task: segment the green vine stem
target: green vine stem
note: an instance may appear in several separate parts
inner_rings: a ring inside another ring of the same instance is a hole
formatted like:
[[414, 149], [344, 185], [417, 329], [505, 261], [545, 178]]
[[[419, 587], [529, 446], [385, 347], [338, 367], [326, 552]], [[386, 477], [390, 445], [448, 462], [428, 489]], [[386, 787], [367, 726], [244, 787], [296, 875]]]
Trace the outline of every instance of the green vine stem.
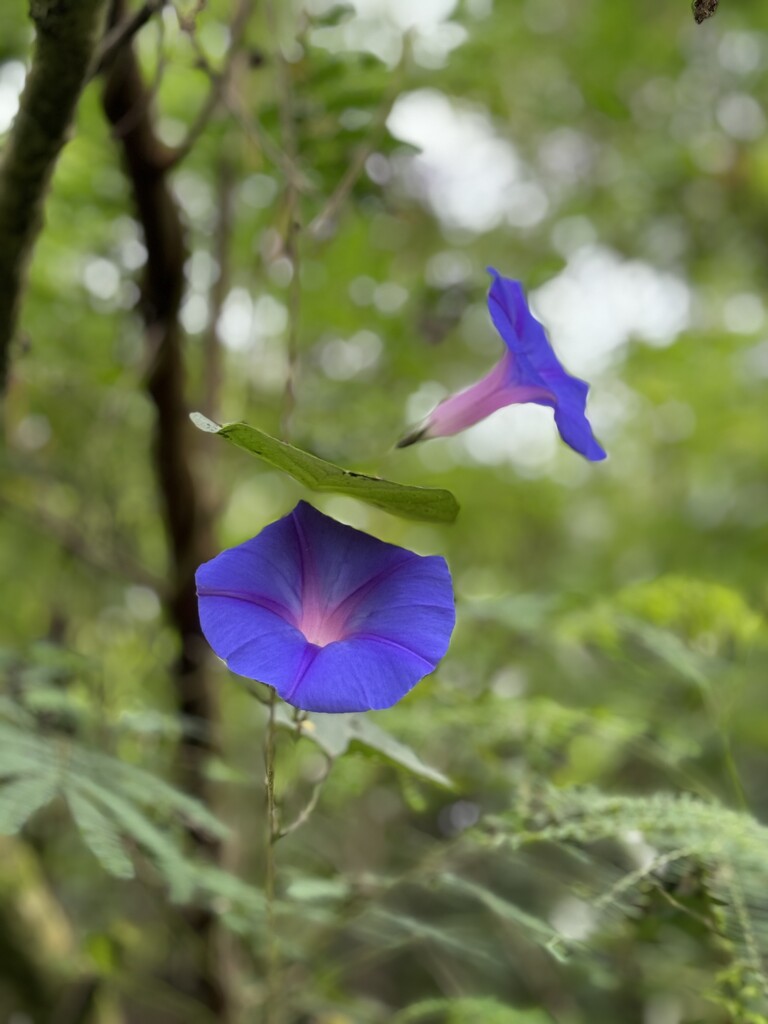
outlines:
[[264, 1020], [266, 1024], [278, 1024], [279, 973], [280, 968], [276, 924], [275, 899], [276, 866], [275, 855], [275, 843], [280, 834], [275, 796], [276, 726], [275, 712], [277, 695], [275, 689], [270, 686], [269, 693], [269, 712], [265, 740], [265, 790], [266, 794], [265, 865], [265, 884], [267, 947], [267, 982]]

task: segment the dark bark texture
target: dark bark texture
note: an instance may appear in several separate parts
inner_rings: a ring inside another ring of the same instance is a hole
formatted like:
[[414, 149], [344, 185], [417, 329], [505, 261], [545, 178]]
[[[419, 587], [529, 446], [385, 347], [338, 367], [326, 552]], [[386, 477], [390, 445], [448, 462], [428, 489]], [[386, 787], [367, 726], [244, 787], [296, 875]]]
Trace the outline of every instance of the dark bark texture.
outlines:
[[26, 271], [36, 239], [42, 226], [44, 201], [58, 157], [67, 139], [81, 92], [88, 79], [105, 0], [30, 0], [30, 14], [37, 30], [34, 53], [17, 114], [0, 162], [0, 391], [5, 390], [9, 365], [10, 349], [17, 326]]

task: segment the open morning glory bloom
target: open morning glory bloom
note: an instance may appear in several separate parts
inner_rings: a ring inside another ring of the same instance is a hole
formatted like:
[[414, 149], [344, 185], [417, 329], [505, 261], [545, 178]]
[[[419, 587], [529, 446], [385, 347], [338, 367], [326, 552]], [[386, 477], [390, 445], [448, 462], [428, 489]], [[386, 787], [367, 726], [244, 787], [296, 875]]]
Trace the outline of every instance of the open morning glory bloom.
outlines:
[[501, 360], [488, 375], [470, 387], [442, 401], [419, 427], [400, 441], [398, 446], [402, 447], [423, 439], [453, 435], [485, 418], [498, 409], [507, 405], [530, 402], [553, 408], [555, 423], [564, 442], [591, 462], [606, 458], [606, 453], [597, 441], [585, 413], [588, 384], [568, 374], [557, 358], [542, 326], [530, 312], [520, 283], [503, 277], [494, 268], [489, 268], [493, 281], [488, 297], [489, 312], [495, 326], [508, 348]]
[[268, 526], [255, 537], [199, 566], [196, 577], [201, 626], [208, 642], [233, 672], [272, 686], [283, 700], [300, 709], [323, 712], [350, 712], [389, 707], [401, 699], [419, 680], [432, 671], [446, 652], [456, 619], [451, 577], [443, 557], [421, 556], [334, 521], [302, 500], [290, 514]]

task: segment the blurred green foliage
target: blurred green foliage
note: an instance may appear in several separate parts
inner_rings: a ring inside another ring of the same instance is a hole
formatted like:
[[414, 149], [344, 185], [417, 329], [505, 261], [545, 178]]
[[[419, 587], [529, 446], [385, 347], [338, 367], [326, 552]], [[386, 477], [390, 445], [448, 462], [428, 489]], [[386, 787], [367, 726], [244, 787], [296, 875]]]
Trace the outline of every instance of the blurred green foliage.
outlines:
[[[403, 521], [340, 496], [312, 498], [325, 511], [397, 544], [449, 558], [460, 619], [449, 656], [398, 708], [371, 716], [369, 737], [326, 742], [286, 717], [279, 744], [278, 793], [289, 823], [318, 789], [312, 817], [278, 845], [284, 1023], [723, 1024], [768, 1021], [768, 919], [765, 896], [768, 747], [768, 352], [765, 287], [768, 264], [768, 10], [755, 0], [722, 0], [717, 16], [697, 27], [685, 0], [624, 4], [609, 0], [447, 1], [403, 37], [404, 4], [319, 3], [277, 5], [277, 27], [258, 5], [225, 107], [219, 108], [172, 179], [188, 232], [186, 342], [189, 408], [281, 435], [292, 276], [283, 241], [290, 212], [283, 167], [277, 42], [288, 58], [301, 192], [299, 354], [292, 441], [339, 465], [415, 485], [451, 489], [462, 508], [453, 527]], [[142, 388], [147, 359], [136, 307], [144, 251], [94, 82], [83, 97], [75, 135], [58, 166], [30, 276], [6, 409], [0, 492], [0, 559], [2, 671], [0, 824], [14, 833], [0, 869], [0, 1019], [48, 1020], [37, 977], [97, 977], [94, 1021], [207, 1021], [205, 1014], [169, 994], [179, 921], [170, 904], [213, 908], [225, 926], [240, 1021], [258, 1020], [264, 987], [262, 708], [221, 666], [214, 671], [222, 699], [221, 754], [207, 765], [216, 795], [215, 820], [228, 828], [226, 869], [198, 862], [185, 848], [184, 824], [210, 813], [176, 791], [175, 744], [199, 723], [178, 720], [168, 676], [176, 639], [161, 617], [166, 549], [150, 459], [152, 412]], [[592, 383], [590, 412], [610, 460], [592, 467], [558, 443], [545, 410], [512, 409], [469, 436], [393, 451], [394, 440], [439, 397], [483, 374], [500, 352], [484, 307], [487, 263], [525, 282], [565, 364]], [[164, 140], [178, 142], [209, 87], [195, 45], [217, 69], [225, 60], [230, 3], [185, 3], [194, 32], [185, 35], [170, 9], [137, 37]], [[201, 474], [222, 510], [218, 544], [237, 544], [308, 496], [296, 482], [209, 436], [190, 432]], [[215, 408], [207, 407], [205, 365], [223, 193], [234, 208], [219, 332], [225, 375]], [[23, 4], [0, 10], [0, 118], [8, 115], [31, 35]], [[339, 210], [310, 231], [347, 170], [366, 158]]]

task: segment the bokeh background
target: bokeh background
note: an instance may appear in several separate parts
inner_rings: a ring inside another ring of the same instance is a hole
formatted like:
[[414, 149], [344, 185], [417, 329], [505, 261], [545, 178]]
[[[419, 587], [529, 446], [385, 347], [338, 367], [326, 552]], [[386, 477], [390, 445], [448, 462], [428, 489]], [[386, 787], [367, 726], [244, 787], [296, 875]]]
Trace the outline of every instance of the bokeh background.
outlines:
[[[387, 738], [353, 743], [333, 764], [308, 823], [279, 844], [281, 1021], [344, 1024], [415, 1021], [495, 1024], [719, 1024], [766, 1021], [766, 772], [768, 768], [768, 324], [765, 299], [768, 268], [768, 10], [755, 0], [723, 0], [715, 18], [696, 26], [686, 0], [459, 0], [260, 3], [233, 45], [230, 2], [177, 0], [135, 36], [157, 135], [169, 148], [184, 140], [219, 70], [229, 75], [221, 100], [168, 182], [187, 231], [182, 314], [186, 406], [222, 421], [245, 420], [349, 468], [454, 491], [463, 509], [453, 527], [411, 524], [341, 497], [311, 498], [325, 512], [394, 543], [449, 558], [460, 616], [449, 656], [399, 707], [369, 716]], [[211, 720], [184, 717], [172, 676], [180, 638], [165, 614], [168, 543], [152, 459], [155, 410], [145, 390], [150, 353], [138, 309], [146, 249], [97, 80], [87, 88], [54, 181], [26, 292], [4, 413], [6, 445], [0, 466], [0, 633], [4, 686], [0, 713], [11, 744], [37, 743], [64, 773], [69, 749], [110, 758], [179, 785], [179, 738], [205, 732], [204, 798], [234, 831], [223, 842], [215, 882], [188, 881], [205, 852], [147, 783], [140, 820], [89, 823], [53, 791], [19, 834], [3, 839], [0, 872], [0, 1021], [43, 1022], [259, 1021], [264, 995], [262, 708], [221, 665], [210, 665]], [[485, 307], [488, 264], [523, 282], [566, 367], [591, 383], [589, 415], [610, 459], [592, 466], [559, 442], [549, 409], [509, 407], [460, 436], [396, 451], [393, 443], [443, 396], [483, 376], [502, 352]], [[244, 541], [307, 495], [295, 482], [190, 425], [185, 441], [218, 548]], [[290, 819], [347, 740], [323, 724], [324, 747], [284, 730], [279, 741], [278, 791]], [[0, 133], [11, 129], [33, 40], [24, 4], [0, 10]], [[229, 993], [219, 1010], [187, 984], [202, 917], [217, 933], [204, 966]], [[100, 827], [106, 867], [133, 858], [136, 878], [114, 879], [88, 848]], [[2, 802], [0, 816], [14, 833], [25, 790]], [[152, 847], [142, 820], [183, 855]], [[435, 781], [391, 736], [452, 782]], [[110, 784], [112, 761], [88, 766]]]

